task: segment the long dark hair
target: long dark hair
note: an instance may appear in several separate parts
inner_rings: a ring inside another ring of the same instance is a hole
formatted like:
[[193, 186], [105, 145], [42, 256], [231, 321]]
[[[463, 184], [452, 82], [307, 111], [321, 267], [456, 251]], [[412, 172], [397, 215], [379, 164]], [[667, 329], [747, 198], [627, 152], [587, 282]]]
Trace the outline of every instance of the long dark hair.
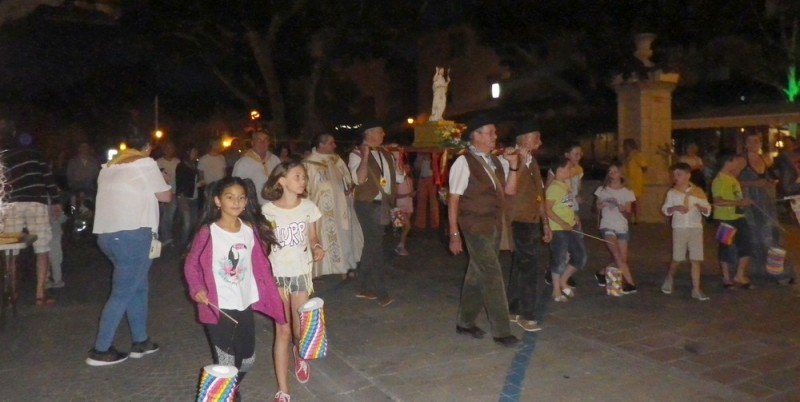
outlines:
[[215, 222], [221, 218], [221, 211], [216, 205], [214, 199], [220, 197], [226, 189], [232, 186], [237, 185], [241, 186], [245, 191], [247, 198], [247, 203], [242, 213], [239, 217], [243, 222], [254, 228], [257, 232], [265, 252], [269, 255], [272, 245], [278, 244], [275, 238], [273, 230], [270, 224], [260, 211], [255, 186], [251, 180], [232, 176], [223, 178], [207, 186], [206, 193], [206, 201], [204, 205], [202, 214], [198, 224], [198, 228], [204, 225], [209, 225]]

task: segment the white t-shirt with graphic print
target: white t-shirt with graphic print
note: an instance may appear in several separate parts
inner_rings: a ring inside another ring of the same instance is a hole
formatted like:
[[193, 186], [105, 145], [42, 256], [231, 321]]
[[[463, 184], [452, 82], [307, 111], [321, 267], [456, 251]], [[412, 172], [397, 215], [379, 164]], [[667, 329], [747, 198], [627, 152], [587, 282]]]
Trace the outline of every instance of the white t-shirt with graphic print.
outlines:
[[242, 223], [239, 232], [233, 233], [224, 230], [214, 223], [210, 226], [213, 249], [212, 251], [213, 271], [218, 297], [218, 308], [242, 311], [260, 299], [252, 267], [251, 255], [255, 240], [252, 228]]
[[274, 276], [279, 277], [293, 277], [311, 274], [313, 262], [312, 246], [309, 240], [309, 226], [321, 218], [321, 213], [317, 206], [310, 200], [303, 198], [296, 207], [289, 209], [279, 208], [272, 202], [265, 203], [262, 207], [262, 212], [268, 221], [272, 223], [276, 239], [279, 245], [273, 247], [269, 257], [271, 263]]

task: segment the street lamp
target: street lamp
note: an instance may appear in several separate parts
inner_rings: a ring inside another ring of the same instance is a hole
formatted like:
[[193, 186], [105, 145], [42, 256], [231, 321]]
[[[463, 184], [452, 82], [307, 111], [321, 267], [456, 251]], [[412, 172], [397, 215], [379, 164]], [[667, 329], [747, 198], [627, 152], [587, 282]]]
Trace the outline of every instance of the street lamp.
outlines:
[[154, 133], [155, 138], [157, 139], [161, 139], [164, 135], [163, 131], [161, 130], [156, 130]]
[[252, 120], [256, 120], [260, 118], [260, 114], [258, 110], [254, 110], [250, 111], [250, 119]]

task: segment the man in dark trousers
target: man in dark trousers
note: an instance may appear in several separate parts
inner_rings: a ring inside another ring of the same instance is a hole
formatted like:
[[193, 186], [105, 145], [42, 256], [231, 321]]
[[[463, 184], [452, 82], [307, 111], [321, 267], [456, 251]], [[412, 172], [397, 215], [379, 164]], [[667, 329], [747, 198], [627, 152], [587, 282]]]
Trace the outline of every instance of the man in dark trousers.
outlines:
[[382, 254], [382, 241], [386, 227], [389, 223], [389, 210], [394, 207], [398, 180], [402, 181], [405, 173], [395, 171], [396, 163], [391, 153], [381, 148], [385, 133], [379, 122], [367, 122], [362, 127], [362, 144], [349, 154], [348, 166], [356, 186], [354, 192], [354, 208], [362, 229], [365, 241], [358, 272], [360, 290], [356, 297], [368, 300], [377, 300], [381, 306], [387, 306], [393, 302], [393, 298], [389, 296], [385, 281], [385, 260]]
[[494, 342], [507, 347], [517, 344], [519, 340], [510, 333], [509, 313], [499, 256], [501, 237], [507, 222], [505, 214], [506, 195], [514, 195], [517, 182], [519, 151], [512, 149], [506, 149], [502, 159], [492, 155], [497, 139], [495, 121], [488, 117], [477, 117], [470, 122], [465, 133], [470, 142], [469, 151], [458, 157], [451, 168], [449, 177], [450, 193], [448, 200], [449, 248], [454, 255], [463, 252], [462, 237], [469, 254], [469, 262], [462, 289], [455, 332], [481, 339], [486, 333], [474, 324], [481, 309], [486, 309]]
[[508, 199], [508, 209], [514, 245], [511, 272], [507, 292], [511, 323], [515, 322], [524, 330], [530, 332], [539, 331], [541, 328], [536, 321], [534, 312], [536, 300], [537, 276], [541, 241], [548, 242], [552, 239], [552, 233], [546, 222], [546, 215], [544, 209], [544, 187], [538, 163], [532, 154], [542, 145], [541, 135], [535, 121], [525, 121], [517, 127], [516, 147], [524, 152], [526, 157], [520, 159], [516, 194]]

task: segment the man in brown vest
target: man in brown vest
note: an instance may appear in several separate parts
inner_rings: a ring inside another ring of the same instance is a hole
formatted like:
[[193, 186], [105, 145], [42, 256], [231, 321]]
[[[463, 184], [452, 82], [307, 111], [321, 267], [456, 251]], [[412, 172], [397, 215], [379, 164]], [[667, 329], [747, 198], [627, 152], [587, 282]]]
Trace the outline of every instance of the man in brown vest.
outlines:
[[384, 259], [382, 253], [382, 242], [386, 227], [389, 223], [389, 211], [394, 207], [398, 179], [402, 180], [404, 173], [395, 171], [395, 161], [391, 153], [379, 148], [383, 143], [385, 132], [379, 123], [373, 122], [363, 124], [362, 141], [360, 146], [349, 154], [348, 166], [356, 186], [354, 192], [354, 208], [365, 238], [365, 242], [358, 269], [359, 286], [360, 290], [356, 297], [369, 300], [378, 300], [381, 306], [387, 306], [393, 302], [386, 289]]
[[511, 272], [507, 292], [511, 323], [515, 322], [526, 331], [533, 332], [541, 329], [535, 319], [535, 308], [540, 245], [541, 241], [548, 242], [552, 239], [552, 233], [546, 222], [546, 215], [544, 209], [544, 186], [538, 163], [532, 154], [542, 145], [541, 135], [535, 121], [526, 121], [519, 126], [516, 141], [517, 148], [523, 151], [524, 156], [520, 157], [516, 194], [508, 199], [508, 209], [514, 245]]
[[513, 195], [517, 184], [518, 156], [515, 149], [507, 149], [503, 156], [507, 161], [507, 165], [490, 153], [494, 150], [497, 137], [494, 121], [487, 117], [478, 117], [469, 123], [466, 131], [470, 144], [468, 152], [458, 157], [451, 168], [449, 178], [450, 194], [448, 200], [449, 248], [454, 255], [463, 252], [462, 237], [469, 253], [469, 262], [461, 293], [456, 332], [480, 339], [486, 333], [474, 324], [481, 309], [486, 309], [494, 342], [504, 346], [512, 346], [518, 343], [518, 339], [510, 333], [509, 313], [499, 256], [501, 235], [506, 224], [505, 209], [506, 194]]

